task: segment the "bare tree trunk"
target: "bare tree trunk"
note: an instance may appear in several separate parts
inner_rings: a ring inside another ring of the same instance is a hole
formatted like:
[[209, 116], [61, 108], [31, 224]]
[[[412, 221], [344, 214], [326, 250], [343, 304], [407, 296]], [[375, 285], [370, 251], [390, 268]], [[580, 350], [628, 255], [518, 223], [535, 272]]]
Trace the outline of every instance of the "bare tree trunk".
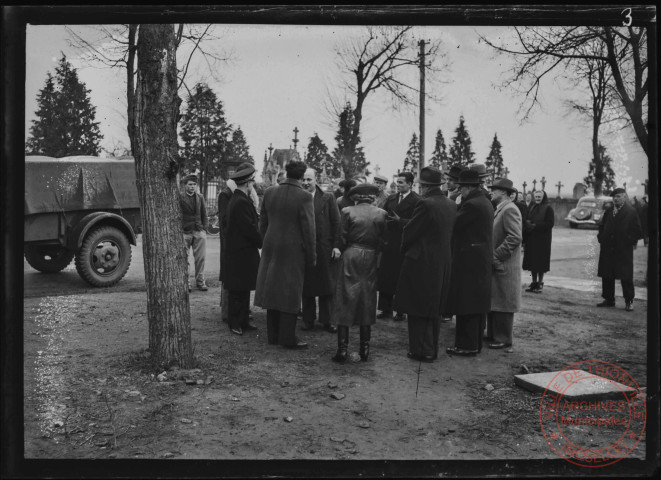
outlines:
[[[160, 25], [142, 24], [139, 28], [137, 43], [138, 69], [133, 102], [128, 102], [135, 107], [129, 113], [129, 129], [136, 166], [136, 173], [143, 225], [143, 250], [148, 302], [149, 346], [153, 361], [158, 365], [178, 364], [182, 368], [192, 368], [193, 362], [190, 322], [190, 309], [187, 278], [188, 272], [187, 256], [184, 247], [181, 227], [182, 223], [177, 182], [177, 126], [180, 101], [177, 94], [176, 45], [173, 24]], [[129, 99], [133, 92], [128, 91]]]

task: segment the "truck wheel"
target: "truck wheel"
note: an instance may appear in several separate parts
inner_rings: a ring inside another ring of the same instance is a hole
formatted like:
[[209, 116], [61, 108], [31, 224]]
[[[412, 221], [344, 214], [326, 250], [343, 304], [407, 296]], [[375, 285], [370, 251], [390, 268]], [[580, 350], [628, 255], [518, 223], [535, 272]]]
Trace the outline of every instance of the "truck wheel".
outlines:
[[103, 226], [92, 230], [86, 235], [80, 249], [76, 254], [76, 268], [81, 278], [96, 287], [111, 287], [120, 281], [128, 271], [131, 260], [131, 250], [129, 241], [123, 233], [115, 227]]
[[52, 245], [26, 245], [24, 251], [26, 259], [30, 266], [43, 273], [55, 273], [59, 272], [69, 265], [74, 256], [74, 252], [70, 251], [63, 247]]

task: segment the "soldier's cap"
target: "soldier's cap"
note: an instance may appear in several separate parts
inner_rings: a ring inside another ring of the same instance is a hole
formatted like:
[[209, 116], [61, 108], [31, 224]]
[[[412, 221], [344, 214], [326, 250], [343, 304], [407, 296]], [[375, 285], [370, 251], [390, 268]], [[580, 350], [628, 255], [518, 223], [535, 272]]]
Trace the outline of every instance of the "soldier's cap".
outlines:
[[238, 185], [244, 184], [253, 179], [255, 175], [255, 167], [248, 163], [241, 164], [236, 172], [229, 177]]
[[194, 181], [192, 182], [198, 183], [198, 178], [196, 174], [189, 174], [185, 176], [184, 176], [182, 180], [183, 183], [185, 184], [189, 182], [190, 181]]
[[362, 183], [353, 187], [349, 192], [349, 197], [353, 195], [366, 196], [375, 196], [379, 194], [379, 187], [373, 184]]

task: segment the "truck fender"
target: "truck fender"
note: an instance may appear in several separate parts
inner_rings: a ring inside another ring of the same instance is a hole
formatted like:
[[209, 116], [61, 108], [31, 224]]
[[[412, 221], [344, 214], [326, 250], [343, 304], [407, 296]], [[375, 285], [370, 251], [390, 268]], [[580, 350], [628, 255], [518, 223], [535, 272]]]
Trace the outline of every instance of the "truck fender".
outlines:
[[136, 236], [131, 226], [127, 220], [120, 216], [113, 213], [105, 212], [93, 212], [81, 219], [73, 229], [71, 235], [68, 236], [68, 243], [67, 247], [71, 250], [78, 250], [82, 245], [83, 240], [91, 228], [101, 224], [116, 227], [125, 234], [131, 244], [135, 246], [137, 242]]

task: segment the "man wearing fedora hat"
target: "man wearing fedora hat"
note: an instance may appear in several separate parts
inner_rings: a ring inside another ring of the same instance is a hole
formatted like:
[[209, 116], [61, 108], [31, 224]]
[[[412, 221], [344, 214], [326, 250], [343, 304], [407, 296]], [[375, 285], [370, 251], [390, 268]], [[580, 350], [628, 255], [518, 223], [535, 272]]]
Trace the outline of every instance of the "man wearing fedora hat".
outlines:
[[[184, 191], [180, 195], [180, 203], [182, 214], [182, 223], [185, 245], [187, 254], [192, 247], [195, 269], [195, 279], [197, 288], [202, 291], [208, 291], [204, 275], [206, 251], [206, 231], [208, 227], [208, 221], [206, 207], [206, 203], [203, 196], [197, 192], [197, 187], [198, 177], [194, 174], [188, 174], [182, 180]], [[189, 281], [189, 293], [192, 288]]]
[[228, 321], [231, 332], [238, 335], [242, 335], [244, 331], [257, 329], [249, 320], [250, 292], [255, 289], [257, 276], [260, 260], [259, 250], [262, 246], [262, 238], [259, 231], [257, 211], [249, 195], [255, 175], [255, 168], [249, 164], [238, 169], [230, 178], [235, 182], [236, 187], [230, 199], [227, 212], [226, 253], [224, 264], [226, 271], [224, 277], [224, 286], [229, 293]]
[[519, 311], [521, 299], [521, 265], [522, 219], [520, 211], [511, 199], [509, 194], [516, 193], [511, 180], [504, 178], [497, 178], [490, 187], [492, 194], [492, 202], [497, 206], [494, 213], [493, 234], [493, 258], [491, 290], [491, 310], [488, 315], [487, 324], [487, 339], [494, 341], [488, 347], [494, 349], [501, 349], [512, 345], [512, 336], [514, 313]]
[[281, 183], [266, 190], [262, 201], [260, 219], [260, 229], [263, 239], [262, 255], [259, 266], [254, 304], [267, 310], [267, 340], [269, 344], [278, 344], [286, 348], [297, 349], [307, 348], [307, 343], [301, 341], [295, 335], [297, 315], [301, 308], [304, 280], [306, 267], [313, 267], [316, 262], [316, 244], [313, 197], [301, 186], [301, 180], [307, 168], [306, 163], [299, 161], [290, 161], [285, 167], [287, 178]]
[[599, 224], [599, 231], [597, 238], [600, 245], [600, 250], [598, 266], [598, 276], [602, 278], [602, 296], [604, 300], [596, 306], [600, 307], [615, 307], [615, 279], [620, 279], [624, 298], [626, 311], [632, 311], [635, 292], [633, 281], [633, 251], [642, 235], [639, 218], [634, 208], [627, 200], [626, 191], [622, 188], [615, 188], [612, 193], [614, 205], [606, 210]]
[[461, 172], [457, 182], [461, 189], [462, 201], [459, 207], [452, 235], [452, 276], [448, 306], [448, 313], [456, 315], [456, 323], [455, 346], [447, 349], [447, 354], [465, 356], [474, 356], [482, 350], [482, 320], [491, 309], [491, 279], [493, 252], [492, 236], [493, 232], [494, 211], [491, 203], [480, 190], [482, 182], [477, 171], [468, 169]]
[[457, 198], [460, 196], [460, 191], [459, 186], [455, 182], [457, 181], [459, 174], [466, 168], [459, 164], [455, 164], [450, 167], [449, 171], [445, 174], [447, 181], [447, 194], [449, 199], [456, 202]]
[[398, 281], [395, 297], [395, 306], [398, 312], [406, 313], [408, 318], [409, 346], [408, 358], [428, 362], [434, 361], [438, 354], [438, 340], [440, 329], [440, 314], [445, 311], [450, 284], [451, 262], [451, 242], [452, 232], [457, 212], [456, 204], [447, 198], [441, 191], [440, 186], [443, 182], [443, 174], [438, 168], [426, 167], [421, 170], [419, 181], [421, 192], [421, 198], [416, 205], [412, 217], [403, 229], [401, 250], [404, 258]]

